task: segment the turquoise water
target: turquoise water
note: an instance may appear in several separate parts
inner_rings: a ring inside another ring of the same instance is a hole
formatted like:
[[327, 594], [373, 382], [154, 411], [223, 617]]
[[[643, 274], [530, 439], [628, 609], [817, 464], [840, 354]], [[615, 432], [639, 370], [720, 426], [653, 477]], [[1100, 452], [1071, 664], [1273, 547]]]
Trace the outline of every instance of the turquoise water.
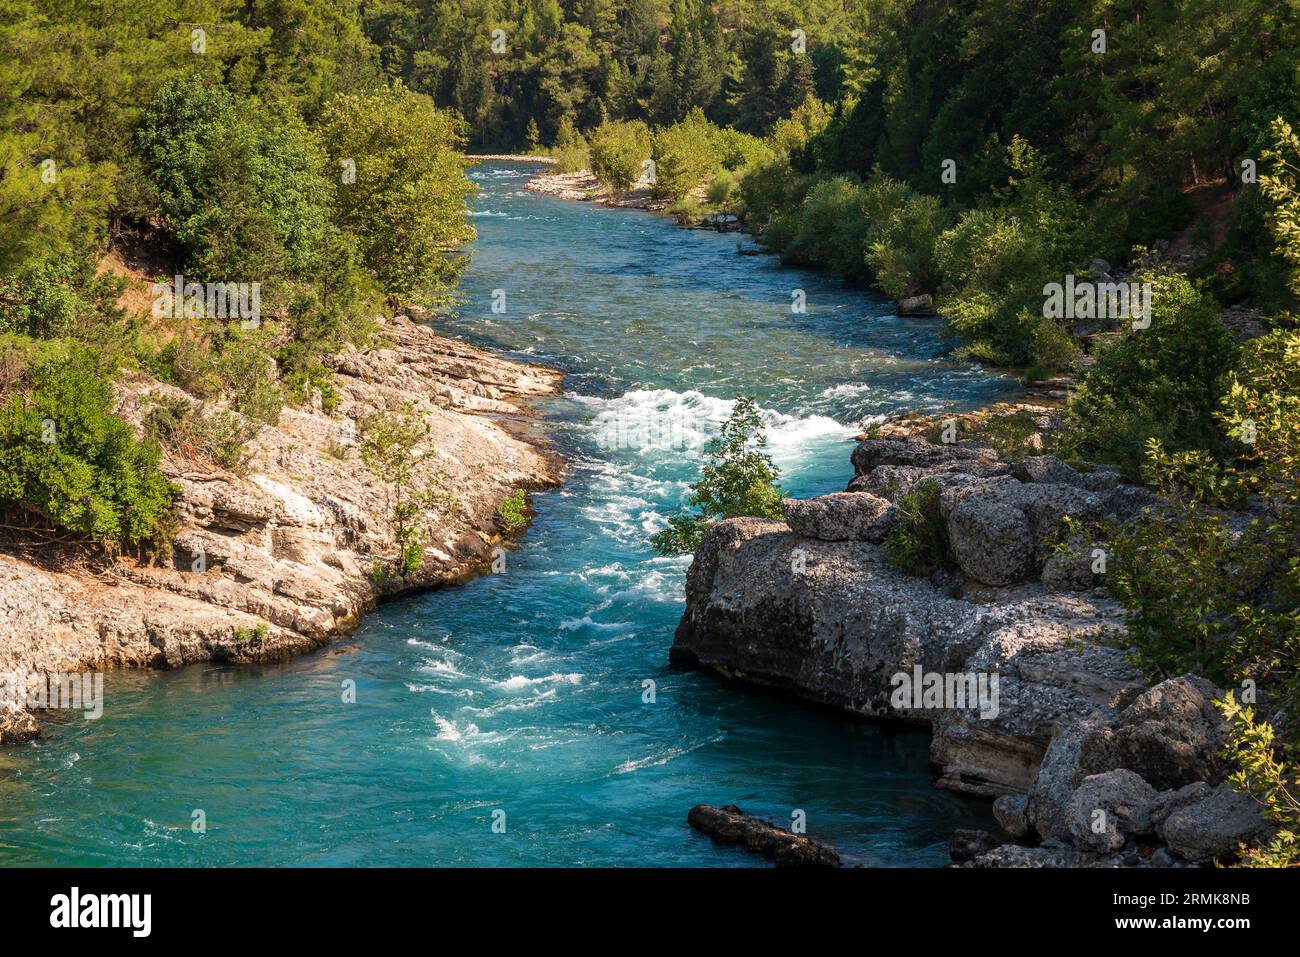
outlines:
[[[850, 477], [851, 438], [861, 420], [899, 408], [976, 405], [1011, 390], [1011, 383], [948, 358], [933, 321], [898, 318], [886, 300], [822, 274], [782, 267], [771, 257], [739, 257], [734, 236], [681, 230], [654, 216], [556, 200], [521, 190], [529, 170], [493, 162], [476, 167], [478, 238], [465, 284], [466, 302], [447, 330], [567, 370], [566, 395], [540, 404], [541, 427], [572, 461], [563, 489], [535, 496], [537, 519], [502, 573], [384, 607], [344, 643], [275, 667], [192, 666], [172, 673], [110, 673], [104, 717], [51, 724], [40, 743], [0, 751], [0, 864], [321, 865], [762, 865], [744, 852], [716, 847], [684, 824], [693, 803], [732, 803], [788, 823], [796, 809], [851, 862], [879, 865], [942, 865], [953, 827], [989, 825], [988, 806], [933, 789], [925, 732], [866, 723], [666, 666], [687, 560], [653, 556], [644, 540], [677, 505], [698, 468], [698, 444], [725, 416], [734, 392], [753, 394], [768, 412], [771, 448], [793, 495], [840, 490]], [[357, 681], [357, 703], [340, 702], [345, 679]], [[807, 313], [791, 313], [793, 289], [805, 290]], [[493, 290], [505, 290], [505, 314], [492, 313]], [[196, 808], [206, 815], [206, 834], [190, 831]], [[494, 811], [504, 811], [504, 833], [493, 832]], [[654, 682], [654, 703], [642, 701], [646, 680]]]

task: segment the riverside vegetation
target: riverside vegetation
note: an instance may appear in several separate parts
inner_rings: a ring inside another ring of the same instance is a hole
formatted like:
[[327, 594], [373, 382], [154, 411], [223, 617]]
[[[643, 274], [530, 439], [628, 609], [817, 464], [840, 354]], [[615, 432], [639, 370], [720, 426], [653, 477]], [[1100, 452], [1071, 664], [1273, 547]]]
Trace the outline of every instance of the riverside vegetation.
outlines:
[[[743, 2], [715, 7], [697, 0], [485, 0], [468, 3], [219, 3], [209, 32], [175, 20], [153, 0], [110, 11], [78, 0], [51, 12], [28, 0], [0, 0], [0, 116], [0, 506], [21, 534], [73, 539], [143, 556], [165, 554], [174, 527], [159, 443], [183, 440], [221, 464], [237, 464], [248, 424], [275, 422], [284, 404], [328, 407], [337, 397], [328, 356], [378, 336], [372, 315], [401, 302], [450, 303], [468, 227], [459, 148], [549, 149], [564, 169], [590, 168], [615, 192], [633, 188], [652, 159], [655, 191], [681, 219], [732, 213], [782, 256], [871, 283], [893, 298], [931, 302], [972, 360], [1081, 375], [1050, 450], [1082, 469], [1104, 464], [1159, 491], [1161, 505], [1115, 527], [1065, 530], [1105, 539], [1113, 557], [1107, 584], [1126, 607], [1136, 662], [1150, 681], [1190, 671], [1223, 684], [1254, 683], [1266, 713], [1224, 702], [1235, 721], [1239, 786], [1259, 796], [1283, 825], [1271, 847], [1246, 853], [1247, 863], [1295, 860], [1300, 623], [1300, 337], [1293, 313], [1300, 282], [1300, 14], [1289, 4], [1195, 0], [820, 3]], [[260, 281], [266, 321], [252, 330], [200, 314], [151, 322], [120, 307], [124, 281], [99, 266], [106, 250], [134, 242], [162, 250], [195, 282]], [[692, 549], [715, 519], [773, 514], [781, 498], [753, 410], [741, 403], [687, 514], [656, 545]], [[1069, 276], [1152, 284], [1150, 326], [1050, 317], [1043, 290]], [[899, 565], [922, 572], [950, 563], [931, 489], [911, 492], [887, 550]], [[136, 370], [206, 400], [195, 413], [158, 409], [139, 434], [116, 416], [112, 380]], [[402, 562], [420, 542], [418, 521], [402, 512]], [[1249, 309], [1247, 335], [1222, 321], [1235, 305]], [[401, 488], [402, 462], [366, 462]], [[499, 517], [511, 526], [523, 510], [512, 498]]]

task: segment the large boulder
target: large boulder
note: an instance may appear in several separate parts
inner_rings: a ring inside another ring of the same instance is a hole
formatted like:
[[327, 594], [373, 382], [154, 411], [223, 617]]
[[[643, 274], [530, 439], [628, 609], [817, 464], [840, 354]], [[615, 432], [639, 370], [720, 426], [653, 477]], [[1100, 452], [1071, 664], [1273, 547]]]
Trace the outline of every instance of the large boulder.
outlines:
[[940, 511], [945, 521], [955, 560], [965, 574], [987, 585], [1002, 586], [1037, 578], [1048, 553], [1044, 543], [1057, 529], [1065, 516], [1083, 519], [1101, 517], [1101, 502], [1096, 495], [1070, 485], [1025, 483], [1007, 476], [945, 488], [940, 497]]
[[1070, 834], [1076, 846], [1097, 853], [1108, 853], [1120, 850], [1131, 837], [1152, 832], [1151, 808], [1157, 796], [1156, 790], [1138, 775], [1125, 768], [1086, 777], [1074, 793], [1068, 808]]
[[878, 543], [883, 540], [893, 521], [894, 508], [887, 500], [865, 492], [843, 492], [829, 494], [806, 500], [784, 499], [781, 504], [786, 522], [793, 531], [802, 536], [825, 541], [862, 541]]
[[1234, 791], [1228, 782], [1216, 786], [1204, 799], [1175, 810], [1158, 829], [1159, 834], [1173, 852], [1192, 862], [1203, 862], [1236, 855], [1240, 844], [1253, 844], [1269, 832], [1269, 822], [1261, 815], [1260, 806], [1252, 798]]
[[1080, 767], [1090, 774], [1123, 767], [1133, 770], [1159, 790], [1175, 789], [1199, 781], [1217, 782], [1224, 774], [1224, 762], [1220, 753], [1226, 740], [1229, 725], [1212, 703], [1218, 694], [1217, 689], [1205, 679], [1188, 675], [1162, 682], [1143, 693], [1108, 725], [1093, 732], [1081, 746]]

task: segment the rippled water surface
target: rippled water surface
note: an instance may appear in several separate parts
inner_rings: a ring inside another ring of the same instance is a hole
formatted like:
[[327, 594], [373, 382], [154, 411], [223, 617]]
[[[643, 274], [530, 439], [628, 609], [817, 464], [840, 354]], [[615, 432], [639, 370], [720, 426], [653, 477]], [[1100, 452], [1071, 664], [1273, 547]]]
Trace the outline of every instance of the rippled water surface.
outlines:
[[[194, 666], [171, 673], [109, 674], [104, 718], [58, 722], [34, 745], [0, 751], [0, 864], [385, 865], [761, 865], [741, 851], [718, 848], [684, 824], [693, 803], [732, 803], [788, 823], [795, 808], [852, 862], [885, 865], [942, 864], [952, 827], [989, 823], [988, 806], [935, 790], [926, 764], [928, 734], [855, 721], [784, 698], [728, 686], [708, 675], [668, 670], [666, 654], [680, 613], [686, 559], [656, 557], [646, 545], [698, 472], [698, 444], [724, 419], [735, 392], [751, 393], [768, 412], [770, 446], [790, 493], [803, 496], [841, 489], [850, 477], [851, 438], [862, 419], [900, 408], [977, 405], [1011, 390], [1011, 383], [950, 359], [933, 320], [899, 318], [888, 301], [822, 274], [782, 267], [771, 257], [738, 256], [736, 237], [679, 229], [656, 216], [552, 199], [523, 191], [528, 169], [494, 162], [475, 167], [477, 240], [465, 284], [466, 303], [447, 331], [567, 370], [566, 395], [540, 404], [542, 427], [572, 461], [564, 488], [534, 497], [539, 516], [502, 574], [384, 607], [346, 642], [275, 667]], [[341, 682], [357, 681], [357, 704], [340, 703]], [[795, 289], [806, 294], [807, 313], [790, 312]], [[491, 313], [494, 290], [505, 290], [506, 313]], [[196, 808], [206, 815], [207, 834], [190, 830]], [[642, 702], [646, 680], [655, 682], [655, 703]], [[491, 828], [496, 810], [504, 811], [505, 833]]]

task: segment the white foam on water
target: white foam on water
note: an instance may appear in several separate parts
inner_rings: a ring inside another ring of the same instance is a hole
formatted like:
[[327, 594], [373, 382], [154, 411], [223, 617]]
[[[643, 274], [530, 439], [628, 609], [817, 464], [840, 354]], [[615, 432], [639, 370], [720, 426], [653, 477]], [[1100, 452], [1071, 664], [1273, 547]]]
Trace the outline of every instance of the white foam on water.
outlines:
[[575, 685], [581, 682], [584, 677], [581, 673], [554, 673], [548, 676], [532, 678], [525, 676], [515, 675], [503, 681], [492, 681], [491, 683], [501, 690], [513, 691], [526, 689], [541, 684], [571, 684]]

